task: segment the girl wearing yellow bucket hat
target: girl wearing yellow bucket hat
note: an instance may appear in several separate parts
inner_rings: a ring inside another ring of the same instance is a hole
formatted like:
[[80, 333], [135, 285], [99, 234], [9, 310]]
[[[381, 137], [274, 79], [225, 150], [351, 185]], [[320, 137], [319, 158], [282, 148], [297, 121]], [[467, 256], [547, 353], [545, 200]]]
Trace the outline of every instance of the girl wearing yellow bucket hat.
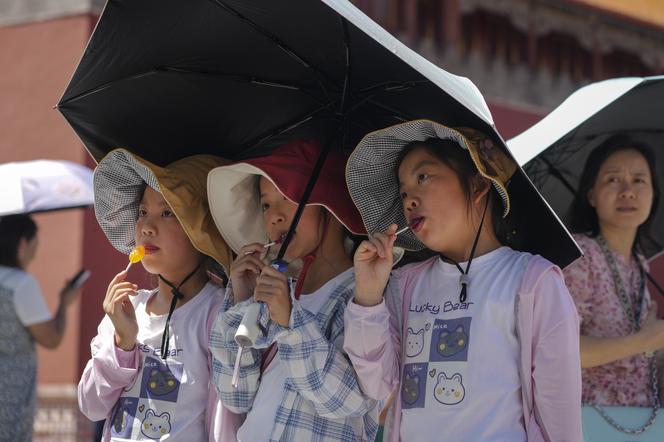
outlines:
[[92, 354], [79, 383], [78, 394], [81, 411], [92, 420], [106, 419], [103, 440], [138, 440], [142, 439], [183, 441], [234, 440], [240, 418], [222, 407], [211, 384], [211, 360], [207, 345], [212, 320], [223, 299], [223, 289], [209, 281], [206, 272], [206, 261], [211, 259], [227, 269], [232, 254], [215, 227], [207, 205], [206, 182], [208, 170], [225, 163], [219, 158], [203, 154], [185, 158], [163, 168], [150, 163], [122, 149], [111, 151], [100, 163], [94, 172], [95, 213], [102, 229], [113, 246], [127, 255], [137, 246], [144, 246], [145, 254], [142, 263], [146, 271], [159, 277], [158, 288], [150, 290], [139, 290], [138, 286], [126, 280], [126, 269], [116, 275], [110, 283], [103, 305], [106, 314], [91, 345]]

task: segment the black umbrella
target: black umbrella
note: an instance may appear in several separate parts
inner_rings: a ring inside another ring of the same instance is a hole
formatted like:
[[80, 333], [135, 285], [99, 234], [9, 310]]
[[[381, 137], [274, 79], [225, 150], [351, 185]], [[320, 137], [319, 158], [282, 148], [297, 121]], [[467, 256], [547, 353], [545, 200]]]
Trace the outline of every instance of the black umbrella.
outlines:
[[[365, 133], [409, 119], [427, 118], [453, 126], [469, 126], [483, 131], [504, 147], [481, 94], [469, 80], [446, 73], [404, 46], [346, 0], [189, 0], [143, 0], [139, 2], [109, 1], [77, 69], [58, 106], [97, 161], [113, 148], [122, 147], [160, 165], [194, 153], [211, 153], [235, 160], [264, 154], [287, 140], [309, 136], [325, 140], [325, 146], [350, 150]], [[554, 248], [550, 238], [532, 238], [532, 246], [563, 266], [580, 254], [571, 239]], [[528, 203], [535, 205], [544, 228], [550, 227], [557, 237], [570, 237], [535, 193]], [[531, 186], [526, 177], [517, 173], [526, 186]]]
[[[569, 97], [557, 108], [535, 125], [507, 142], [512, 152], [557, 213], [565, 220], [571, 217], [570, 211], [588, 155], [600, 144], [614, 134], [627, 134], [634, 139], [648, 144], [655, 149], [658, 175], [652, 180], [659, 180], [660, 189], [664, 189], [664, 178], [662, 174], [664, 167], [664, 76], [617, 78], [594, 83], [578, 90]], [[658, 212], [652, 225], [652, 242], [644, 252], [648, 256], [664, 251], [664, 197], [660, 197]], [[658, 286], [659, 291], [664, 295], [664, 291]]]

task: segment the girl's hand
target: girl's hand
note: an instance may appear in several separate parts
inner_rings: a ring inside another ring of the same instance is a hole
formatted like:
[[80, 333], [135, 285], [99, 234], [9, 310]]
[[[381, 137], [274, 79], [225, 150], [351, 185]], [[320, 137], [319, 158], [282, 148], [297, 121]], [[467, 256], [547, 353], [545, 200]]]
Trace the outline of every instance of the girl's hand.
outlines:
[[286, 329], [289, 325], [292, 306], [288, 282], [286, 275], [269, 266], [264, 266], [256, 281], [256, 285], [254, 295], [256, 301], [261, 301], [266, 303], [270, 312], [271, 319]]
[[124, 281], [127, 276], [127, 271], [123, 271], [116, 275], [110, 283], [103, 304], [104, 312], [110, 317], [115, 329], [115, 344], [123, 350], [128, 351], [134, 348], [138, 331], [138, 326], [134, 308], [129, 297], [137, 294], [137, 285]]
[[234, 302], [239, 303], [249, 298], [253, 293], [256, 286], [256, 280], [264, 265], [259, 256], [265, 251], [262, 244], [254, 243], [243, 246], [237, 257], [231, 265], [230, 274], [233, 290]]
[[393, 255], [392, 250], [396, 237], [397, 224], [392, 224], [385, 232], [376, 234], [371, 236], [360, 244], [354, 255], [355, 283], [355, 302], [360, 305], [365, 306], [371, 306], [379, 304], [382, 300], [384, 290], [387, 284], [393, 264]]

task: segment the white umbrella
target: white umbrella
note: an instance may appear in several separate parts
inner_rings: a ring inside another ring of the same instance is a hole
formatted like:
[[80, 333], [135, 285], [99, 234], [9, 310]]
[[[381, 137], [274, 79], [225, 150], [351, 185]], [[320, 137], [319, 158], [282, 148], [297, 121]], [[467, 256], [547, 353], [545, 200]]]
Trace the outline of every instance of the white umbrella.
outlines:
[[[599, 144], [613, 134], [626, 133], [635, 139], [649, 144], [655, 150], [658, 174], [660, 188], [664, 188], [662, 176], [664, 169], [664, 76], [619, 78], [602, 81], [584, 87], [573, 93], [558, 107], [539, 122], [519, 135], [507, 141], [510, 150], [534, 183], [560, 217], [566, 220], [588, 155]], [[664, 249], [664, 202], [660, 201], [660, 209], [653, 224], [653, 235], [659, 249], [648, 252], [655, 252]]]
[[93, 204], [94, 200], [92, 185], [92, 170], [84, 166], [69, 161], [53, 160], [37, 160], [33, 161], [17, 162], [0, 164], [0, 188], [2, 192], [0, 199], [0, 216], [4, 215], [22, 213], [31, 213], [89, 206]]

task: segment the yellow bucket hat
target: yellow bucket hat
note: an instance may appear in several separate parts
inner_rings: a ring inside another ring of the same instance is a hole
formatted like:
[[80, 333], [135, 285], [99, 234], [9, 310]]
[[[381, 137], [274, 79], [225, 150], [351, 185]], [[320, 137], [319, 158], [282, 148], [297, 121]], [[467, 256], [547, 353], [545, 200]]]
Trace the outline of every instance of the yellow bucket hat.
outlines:
[[233, 254], [216, 227], [211, 215], [207, 198], [207, 178], [209, 171], [217, 167], [229, 164], [225, 159], [211, 155], [193, 155], [174, 162], [165, 167], [161, 167], [139, 157], [124, 149], [116, 149], [107, 154], [99, 163], [93, 174], [94, 201], [95, 214], [99, 224], [111, 244], [119, 251], [128, 255], [135, 246], [135, 225], [138, 215], [139, 204], [146, 184], [161, 193], [177, 218], [192, 244], [198, 251], [212, 258], [228, 272]]

